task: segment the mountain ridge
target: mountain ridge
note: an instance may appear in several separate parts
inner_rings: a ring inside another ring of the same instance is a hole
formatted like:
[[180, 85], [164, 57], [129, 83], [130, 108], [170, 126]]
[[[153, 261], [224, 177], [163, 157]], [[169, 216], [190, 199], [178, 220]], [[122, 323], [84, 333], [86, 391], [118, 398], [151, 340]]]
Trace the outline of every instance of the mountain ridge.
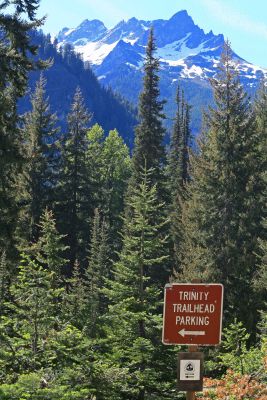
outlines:
[[[58, 52], [56, 45], [51, 43], [49, 35], [45, 36], [42, 32], [31, 31], [31, 42], [39, 48], [38, 57], [44, 60], [53, 60], [49, 68], [45, 69], [42, 73], [47, 82], [46, 87], [46, 94], [49, 99], [51, 111], [56, 113], [58, 118], [58, 124], [62, 129], [63, 133], [67, 131], [67, 116], [70, 111], [73, 97], [77, 87], [80, 87], [83, 95], [85, 106], [92, 115], [91, 124], [97, 123], [101, 125], [106, 133], [116, 128], [127, 144], [131, 147], [133, 146], [134, 127], [137, 123], [136, 116], [136, 112], [122, 97], [115, 94], [111, 89], [101, 86], [95, 75], [89, 66], [84, 64], [78, 55], [74, 53], [70, 46], [66, 46], [62, 52]], [[23, 114], [31, 109], [30, 98], [35, 89], [36, 83], [40, 77], [40, 71], [34, 71], [29, 74], [29, 89], [24, 97], [19, 100], [18, 108], [20, 114]]]
[[[174, 116], [175, 96], [178, 80], [187, 93], [189, 102], [195, 108], [200, 109], [204, 104], [212, 102], [211, 97], [209, 79], [216, 74], [223, 45], [225, 41], [223, 34], [214, 34], [212, 30], [207, 33], [196, 24], [186, 10], [180, 10], [167, 20], [159, 19], [152, 21], [139, 20], [133, 17], [126, 21], [122, 20], [112, 28], [103, 28], [104, 24], [98, 20], [98, 26], [102, 28], [96, 32], [93, 40], [85, 35], [84, 25], [92, 25], [92, 21], [85, 20], [74, 30], [61, 33], [57, 38], [59, 47], [63, 47], [67, 43], [72, 45], [75, 51], [83, 57], [84, 61], [89, 62], [98, 79], [103, 86], [110, 87], [130, 101], [137, 104], [139, 94], [142, 87], [143, 65], [148, 37], [150, 28], [153, 27], [157, 50], [156, 55], [160, 60], [161, 96], [173, 100], [171, 105], [167, 105], [167, 114], [170, 119]], [[254, 93], [262, 77], [267, 75], [267, 70], [258, 66], [251, 64], [233, 51], [233, 57], [237, 64], [241, 81], [249, 93]], [[195, 124], [200, 130], [200, 110], [195, 110], [193, 119], [199, 121]], [[204, 91], [205, 95], [202, 102], [198, 91]]]

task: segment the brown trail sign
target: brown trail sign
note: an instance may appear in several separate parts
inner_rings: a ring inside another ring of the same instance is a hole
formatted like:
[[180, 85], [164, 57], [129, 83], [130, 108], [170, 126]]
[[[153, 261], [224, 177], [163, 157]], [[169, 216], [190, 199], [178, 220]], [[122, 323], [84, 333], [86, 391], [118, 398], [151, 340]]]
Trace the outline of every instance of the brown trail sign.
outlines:
[[184, 284], [173, 283], [165, 286], [164, 306], [163, 327], [163, 331], [162, 340], [164, 344], [201, 345], [216, 345], [220, 343], [221, 335], [222, 318], [223, 296], [223, 286], [220, 284], [200, 284], [196, 283]]

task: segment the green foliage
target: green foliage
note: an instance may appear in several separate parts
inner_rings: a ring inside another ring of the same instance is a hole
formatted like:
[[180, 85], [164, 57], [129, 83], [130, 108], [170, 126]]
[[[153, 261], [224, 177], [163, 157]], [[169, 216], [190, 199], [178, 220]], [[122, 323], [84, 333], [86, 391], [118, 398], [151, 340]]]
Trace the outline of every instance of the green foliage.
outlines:
[[103, 144], [103, 158], [105, 167], [103, 171], [104, 183], [103, 188], [106, 193], [104, 206], [102, 208], [106, 217], [112, 228], [112, 235], [116, 235], [116, 233], [121, 227], [119, 215], [122, 213], [124, 205], [124, 196], [126, 189], [132, 170], [132, 165], [128, 148], [116, 130], [110, 131]]
[[223, 340], [221, 346], [221, 352], [218, 357], [219, 359], [219, 365], [226, 369], [230, 369], [237, 373], [246, 374], [257, 374], [260, 370], [262, 366], [262, 362], [264, 354], [261, 348], [251, 346], [249, 349], [248, 343], [250, 335], [247, 332], [242, 322], [235, 321], [229, 325], [229, 327], [224, 329], [223, 336]]
[[20, 151], [21, 141], [19, 136], [18, 127], [17, 103], [18, 98], [24, 95], [27, 87], [27, 79], [29, 71], [45, 66], [44, 63], [34, 60], [31, 55], [36, 54], [37, 48], [30, 43], [29, 31], [34, 28], [40, 26], [42, 21], [35, 18], [36, 10], [38, 6], [38, 1], [34, 0], [13, 0], [2, 2], [0, 12], [0, 28], [2, 33], [0, 40], [0, 152], [1, 154], [0, 165], [1, 174], [0, 179], [0, 206], [1, 210], [0, 225], [0, 246], [1, 250], [6, 249], [9, 258], [16, 258], [14, 235], [15, 228], [17, 223], [17, 215], [18, 209], [15, 201], [16, 193], [16, 178], [23, 161], [23, 157]]
[[69, 256], [72, 266], [77, 258], [82, 269], [86, 268], [86, 251], [90, 242], [90, 233], [93, 221], [95, 208], [101, 210], [109, 227], [114, 243], [114, 248], [118, 247], [118, 230], [121, 225], [119, 215], [123, 209], [123, 197], [131, 169], [131, 162], [128, 149], [115, 129], [105, 138], [103, 129], [97, 124], [88, 130], [85, 123], [88, 116], [84, 110], [80, 92], [79, 95], [79, 111], [80, 115], [76, 115], [80, 125], [79, 132], [70, 131], [62, 145], [62, 163], [58, 186], [57, 218], [60, 223], [60, 231], [67, 235], [66, 241], [70, 248]]
[[94, 209], [98, 207], [104, 208], [105, 199], [107, 194], [104, 188], [104, 175], [103, 171], [107, 168], [103, 155], [104, 131], [100, 125], [96, 124], [88, 130], [87, 134], [88, 146], [87, 145], [86, 160], [88, 173], [90, 177], [90, 185], [92, 192]]
[[5, 304], [8, 298], [9, 290], [9, 284], [6, 255], [4, 251], [0, 257], [0, 315], [4, 314], [6, 309]]
[[86, 159], [85, 154], [88, 146], [87, 131], [88, 124], [91, 117], [85, 107], [82, 95], [81, 90], [77, 87], [73, 100], [70, 112], [68, 116], [68, 132], [66, 137], [62, 138], [61, 153], [61, 169], [59, 178], [58, 193], [57, 218], [61, 225], [60, 231], [67, 235], [67, 243], [69, 247], [69, 259], [72, 266], [76, 259], [83, 261], [88, 240], [87, 238], [89, 229], [88, 220], [88, 213], [90, 216], [91, 198], [90, 183], [86, 163]]
[[154, 393], [163, 393], [169, 385], [169, 378], [166, 382], [166, 371], [161, 371], [162, 359], [168, 358], [169, 352], [162, 349], [163, 345], [160, 342], [160, 328], [161, 322], [160, 309], [162, 292], [156, 284], [156, 276], [160, 276], [160, 272], [168, 258], [165, 247], [167, 238], [162, 234], [162, 228], [168, 223], [161, 211], [163, 205], [157, 202], [157, 190], [155, 186], [151, 186], [150, 171], [144, 171], [142, 182], [135, 188], [129, 205], [133, 212], [124, 216], [123, 243], [118, 262], [114, 264], [113, 271], [114, 279], [107, 280], [108, 286], [104, 291], [110, 302], [109, 312], [106, 317], [107, 323], [108, 342], [111, 346], [111, 355], [113, 362], [127, 374], [126, 387], [121, 389], [122, 395], [130, 399], [135, 398], [141, 399], [148, 398]]
[[[258, 267], [258, 268], [254, 276], [254, 282], [253, 280], [255, 290], [258, 297], [259, 298], [260, 308], [262, 315], [263, 320], [265, 320], [267, 314], [266, 309], [267, 303], [266, 299], [267, 291], [267, 284], [266, 286], [267, 280], [267, 242], [266, 238], [262, 239], [259, 239]], [[262, 223], [266, 231], [267, 225], [267, 219], [265, 218]]]
[[88, 297], [87, 288], [84, 280], [81, 274], [80, 267], [79, 263], [76, 261], [73, 268], [72, 275], [67, 281], [67, 285], [68, 291], [64, 294], [63, 309], [64, 319], [72, 324], [76, 327], [80, 329], [85, 329], [89, 317], [88, 312]]
[[0, 249], [7, 252], [9, 258], [14, 258], [14, 251], [15, 245], [14, 234], [18, 209], [16, 205], [14, 188], [16, 187], [16, 175], [21, 167], [22, 159], [19, 149], [19, 133], [16, 125], [18, 118], [16, 114], [16, 97], [12, 88], [8, 88], [4, 91], [0, 91], [0, 152], [1, 150], [0, 165], [1, 172], [0, 179], [0, 206], [1, 210], [0, 223]]
[[36, 262], [25, 256], [21, 263], [18, 278], [11, 287], [12, 302], [8, 302], [9, 315], [1, 315], [1, 333], [0, 337], [1, 345], [1, 377], [7, 384], [3, 384], [0, 389], [5, 395], [24, 396], [34, 396], [38, 394], [44, 398], [56, 398], [67, 391], [75, 398], [79, 399], [91, 393], [90, 385], [91, 375], [91, 364], [92, 354], [88, 338], [77, 328], [65, 321], [66, 314], [58, 306], [63, 303], [63, 289], [54, 287], [54, 272], [45, 269]]
[[172, 243], [173, 268], [176, 273], [180, 270], [180, 266], [181, 262], [180, 257], [180, 246], [183, 235], [182, 212], [183, 204], [187, 196], [187, 185], [189, 182], [190, 173], [189, 168], [189, 149], [191, 137], [190, 126], [190, 108], [184, 98], [184, 92], [180, 93], [180, 86], [178, 85], [176, 98], [177, 110], [170, 145], [170, 151], [168, 157], [168, 162], [166, 170], [166, 174], [168, 179], [168, 185], [170, 200], [170, 208], [169, 212], [171, 221], [170, 227]]
[[170, 182], [170, 190], [174, 199], [177, 195], [181, 195], [181, 191], [189, 179], [189, 149], [191, 136], [190, 131], [190, 106], [186, 102], [184, 96], [184, 91], [181, 92], [180, 86], [178, 85], [176, 98], [177, 110], [170, 145], [170, 150], [167, 169]]
[[143, 81], [143, 89], [140, 96], [139, 105], [139, 123], [136, 128], [135, 145], [133, 156], [133, 165], [134, 177], [137, 182], [142, 181], [142, 172], [144, 168], [152, 169], [151, 184], [158, 183], [158, 190], [161, 190], [162, 180], [162, 173], [161, 169], [166, 157], [163, 142], [165, 131], [162, 125], [162, 121], [165, 117], [163, 113], [163, 106], [165, 102], [158, 99], [160, 94], [159, 87], [159, 78], [158, 74], [159, 68], [159, 60], [154, 55], [156, 51], [156, 46], [152, 29], [151, 29], [146, 50], [146, 56], [144, 66], [145, 75]]
[[64, 235], [60, 235], [57, 230], [56, 226], [56, 222], [53, 216], [53, 213], [46, 208], [40, 218], [40, 222], [39, 227], [40, 231], [39, 238], [37, 242], [32, 244], [29, 249], [29, 253], [43, 266], [50, 271], [54, 273], [56, 279], [60, 279], [63, 273], [63, 267], [67, 265], [68, 260], [63, 257], [64, 254], [67, 248], [63, 243]]
[[[159, 88], [159, 60], [155, 57], [156, 47], [153, 30], [151, 29], [149, 35], [146, 51], [146, 56], [144, 64], [144, 68], [145, 74], [143, 80], [143, 89], [140, 95], [139, 102], [139, 123], [136, 128], [135, 133], [135, 145], [133, 153], [133, 172], [129, 184], [126, 197], [132, 198], [135, 194], [135, 187], [142, 183], [144, 170], [149, 171], [149, 180], [146, 182], [156, 189], [156, 196], [160, 204], [162, 202], [161, 215], [165, 214], [167, 218], [167, 209], [166, 202], [168, 201], [166, 181], [164, 175], [164, 168], [166, 161], [166, 155], [163, 141], [165, 133], [162, 123], [165, 116], [163, 112], [164, 100], [159, 100], [160, 91]], [[154, 278], [157, 284], [160, 280], [162, 285], [168, 280], [172, 267], [169, 259], [159, 273], [154, 273]], [[168, 236], [169, 235], [167, 224], [163, 227], [161, 227], [163, 235]], [[126, 212], [130, 214], [135, 211], [131, 207], [129, 200]], [[167, 254], [170, 248], [170, 241], [166, 242]]]
[[[101, 126], [96, 124], [88, 130], [90, 119], [80, 89], [76, 90], [68, 119], [68, 131], [59, 138], [55, 115], [50, 113], [48, 101], [45, 97], [45, 81], [42, 76], [31, 99], [32, 108], [20, 125], [15, 102], [25, 91], [28, 71], [37, 68], [38, 62], [29, 60], [28, 55], [35, 52], [28, 39], [29, 28], [40, 24], [35, 18], [38, 1], [15, 0], [4, 2], [0, 7], [1, 12], [9, 5], [17, 12], [9, 17], [0, 12], [0, 26], [6, 35], [6, 41], [0, 40], [0, 112], [1, 177], [0, 182], [0, 399], [87, 400], [150, 400], [183, 398], [175, 393], [176, 363], [175, 348], [161, 344], [163, 285], [169, 280], [171, 266], [178, 270], [177, 278], [188, 281], [199, 276], [204, 281], [220, 281], [225, 284], [226, 302], [225, 320], [227, 324], [221, 348], [210, 355], [209, 370], [217, 363], [214, 375], [231, 366], [233, 383], [242, 374], [250, 374], [264, 381], [263, 361], [266, 353], [266, 217], [264, 208], [266, 187], [266, 139], [267, 103], [266, 86], [262, 86], [253, 108], [240, 85], [227, 43], [223, 54], [218, 76], [212, 79], [216, 106], [210, 110], [198, 153], [193, 155], [189, 171], [190, 109], [178, 87], [177, 109], [166, 173], [164, 177], [165, 157], [163, 119], [163, 101], [159, 100], [159, 62], [154, 56], [156, 48], [151, 30], [146, 53], [144, 85], [139, 104], [140, 123], [137, 127], [133, 162], [126, 145], [115, 129], [106, 136]], [[68, 44], [57, 54], [48, 37], [42, 39], [42, 52], [55, 56], [56, 62], [64, 64], [71, 75], [77, 70], [84, 90], [88, 90], [88, 80], [94, 81], [93, 99], [99, 98], [98, 84], [90, 69], [86, 69]], [[18, 267], [11, 272], [10, 265], [16, 256], [13, 251], [16, 240], [24, 254]], [[114, 108], [104, 107], [94, 115], [106, 114], [105, 120], [113, 115]], [[174, 265], [170, 259], [170, 235], [174, 246]], [[25, 12], [31, 22], [23, 21], [20, 14]], [[169, 204], [164, 203], [169, 190]], [[71, 88], [66, 81], [66, 94]], [[57, 72], [58, 80], [65, 78]], [[23, 164], [23, 173], [17, 173]], [[56, 221], [51, 210], [55, 211]]]
[[0, 399], [3, 400], [63, 400], [83, 400], [92, 398], [92, 391], [88, 388], [74, 388], [67, 384], [63, 384], [58, 380], [53, 380], [51, 383], [44, 378], [45, 373], [38, 373], [22, 374], [16, 383], [12, 384], [6, 384], [0, 385]]
[[262, 139], [259, 144], [261, 153], [261, 163], [263, 164], [262, 175], [265, 186], [264, 196], [265, 202], [265, 207], [263, 215], [262, 214], [261, 228], [263, 228], [265, 235], [259, 237], [258, 262], [258, 268], [255, 273], [254, 278], [254, 286], [256, 290], [258, 296], [261, 300], [260, 309], [266, 311], [267, 270], [267, 239], [266, 234], [267, 228], [266, 203], [267, 183], [267, 112], [267, 90], [266, 83], [267, 82], [263, 81], [258, 93], [255, 103], [256, 122], [256, 126], [258, 134]]
[[105, 279], [110, 277], [110, 265], [111, 263], [109, 257], [110, 251], [110, 247], [108, 243], [108, 227], [103, 218], [102, 220], [98, 210], [96, 208], [95, 212], [94, 221], [92, 230], [90, 250], [88, 261], [88, 265], [85, 272], [85, 283], [87, 291], [87, 331], [90, 337], [96, 337], [97, 331], [101, 330], [101, 317], [107, 310], [107, 301], [102, 292], [104, 287]]
[[87, 135], [89, 144], [86, 155], [87, 159], [87, 167], [90, 178], [90, 184], [93, 194], [93, 200], [94, 207], [101, 210], [110, 226], [112, 236], [116, 244], [118, 240], [117, 233], [121, 226], [121, 222], [119, 216], [123, 209], [124, 203], [123, 199], [128, 180], [131, 172], [131, 163], [129, 150], [116, 130], [110, 131], [107, 137], [104, 139], [104, 131], [100, 126], [96, 124], [89, 130]]
[[9, 314], [1, 316], [1, 345], [2, 351], [1, 364], [1, 369], [12, 376], [14, 373], [31, 372], [43, 365], [47, 337], [50, 331], [57, 323], [59, 316], [54, 313], [61, 295], [61, 289], [55, 289], [50, 286], [53, 279], [53, 272], [46, 270], [35, 261], [30, 259], [28, 256], [24, 256], [21, 261], [17, 278], [10, 288], [12, 299], [7, 305], [10, 311]]
[[[29, 57], [37, 53], [37, 47], [31, 44], [29, 35], [29, 31], [42, 25], [43, 21], [42, 19], [36, 19], [36, 11], [38, 7], [39, 0], [12, 0], [2, 2], [1, 6], [0, 25], [5, 34], [1, 37], [0, 56], [1, 61], [0, 66], [0, 85], [1, 91], [11, 85], [15, 90], [17, 96], [21, 96], [24, 94], [27, 87], [27, 75], [29, 71], [37, 69], [44, 66], [45, 64], [39, 61], [35, 61]], [[23, 13], [29, 20], [29, 22], [22, 18]], [[10, 6], [9, 10], [6, 10], [6, 14], [3, 13], [8, 6]]]
[[18, 201], [20, 205], [18, 239], [21, 244], [23, 236], [25, 241], [38, 239], [38, 226], [42, 212], [47, 206], [52, 207], [55, 200], [55, 188], [56, 184], [59, 160], [59, 144], [58, 139], [59, 131], [56, 127], [57, 119], [55, 114], [51, 114], [48, 99], [45, 98], [45, 91], [46, 81], [41, 74], [40, 80], [37, 83], [35, 91], [31, 97], [32, 110], [24, 116], [24, 122], [21, 135], [25, 138], [22, 144], [22, 151], [24, 152], [27, 164], [18, 178]]
[[181, 256], [183, 268], [182, 278], [188, 280], [199, 278], [206, 282], [213, 281], [219, 281], [225, 285], [225, 314], [228, 321], [232, 321], [235, 317], [244, 322], [250, 333], [255, 330], [258, 317], [255, 307], [258, 301], [251, 284], [252, 279], [257, 267], [258, 237], [265, 235], [260, 222], [264, 212], [264, 184], [262, 176], [263, 166], [261, 152], [261, 144], [263, 137], [257, 131], [255, 125], [255, 117], [249, 101], [238, 79], [235, 63], [232, 59], [229, 44], [226, 44], [219, 69], [218, 76], [211, 81], [213, 87], [216, 107], [211, 109], [207, 118], [207, 127], [200, 144], [200, 152], [194, 156], [192, 163], [192, 183], [189, 189], [189, 199], [185, 205], [183, 214], [184, 228], [183, 244], [181, 246]]

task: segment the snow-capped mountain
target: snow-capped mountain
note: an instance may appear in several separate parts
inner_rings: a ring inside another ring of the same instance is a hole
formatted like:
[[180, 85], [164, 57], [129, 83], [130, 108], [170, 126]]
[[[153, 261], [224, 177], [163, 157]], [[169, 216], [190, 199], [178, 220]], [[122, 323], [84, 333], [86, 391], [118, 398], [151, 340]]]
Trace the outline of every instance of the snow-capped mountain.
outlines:
[[59, 41], [67, 41], [71, 43], [75, 43], [75, 46], [84, 45], [91, 41], [95, 41], [101, 38], [107, 29], [102, 22], [98, 20], [94, 20], [90, 21], [86, 19], [75, 29], [63, 28], [63, 30], [59, 33], [57, 37]]
[[[80, 53], [85, 61], [89, 62], [101, 83], [111, 87], [122, 94], [131, 101], [136, 103], [142, 84], [142, 70], [145, 54], [145, 49], [150, 29], [153, 25], [157, 48], [157, 56], [160, 60], [161, 66], [161, 90], [162, 96], [169, 99], [174, 97], [178, 80], [186, 89], [188, 100], [194, 106], [203, 105], [211, 100], [211, 94], [208, 79], [215, 75], [224, 40], [223, 34], [216, 35], [211, 31], [207, 33], [197, 26], [186, 11], [180, 11], [168, 20], [145, 21], [132, 18], [127, 21], [121, 21], [111, 29], [107, 29], [100, 20], [85, 20], [75, 29], [65, 28], [56, 36], [60, 47], [69, 42], [74, 46], [75, 51]], [[234, 57], [237, 62], [242, 82], [252, 92], [257, 86], [260, 78], [267, 73], [267, 71], [246, 61], [234, 53]]]

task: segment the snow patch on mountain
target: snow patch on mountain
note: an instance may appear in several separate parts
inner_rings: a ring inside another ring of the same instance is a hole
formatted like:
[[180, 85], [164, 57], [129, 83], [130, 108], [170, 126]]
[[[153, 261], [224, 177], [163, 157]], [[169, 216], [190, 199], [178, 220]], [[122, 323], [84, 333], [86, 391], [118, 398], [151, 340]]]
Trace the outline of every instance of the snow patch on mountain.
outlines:
[[194, 48], [189, 48], [186, 44], [188, 39], [191, 35], [189, 32], [184, 39], [168, 44], [163, 47], [158, 49], [156, 55], [159, 59], [159, 60], [172, 66], [179, 65], [179, 60], [184, 59], [190, 56], [194, 56], [204, 51], [210, 51], [205, 47], [206, 43], [205, 42]]
[[150, 29], [150, 27], [146, 25], [142, 24], [141, 23], [142, 28], [146, 31]]
[[133, 46], [138, 40], [138, 38], [132, 39], [128, 38], [124, 38], [123, 40], [125, 43], [129, 43]]
[[265, 72], [266, 74], [266, 70], [263, 68], [262, 68], [259, 66], [244, 62], [243, 63], [239, 65], [239, 69], [250, 74], [250, 75], [255, 77], [256, 76], [260, 74]]
[[108, 55], [116, 46], [118, 42], [118, 41], [111, 44], [108, 44], [100, 42], [90, 42], [84, 45], [76, 46], [75, 47], [75, 51], [76, 51], [81, 54], [82, 54], [84, 61], [88, 61], [92, 64], [96, 65], [100, 65], [102, 62]]
[[194, 65], [190, 66], [192, 67], [185, 66], [185, 67], [181, 73], [181, 76], [184, 78], [194, 78], [198, 77], [203, 79], [204, 78], [206, 77], [202, 68], [198, 66]]
[[71, 28], [73, 29], [70, 29], [65, 32], [64, 33], [65, 37], [69, 36], [71, 33], [75, 31], [75, 28]]

